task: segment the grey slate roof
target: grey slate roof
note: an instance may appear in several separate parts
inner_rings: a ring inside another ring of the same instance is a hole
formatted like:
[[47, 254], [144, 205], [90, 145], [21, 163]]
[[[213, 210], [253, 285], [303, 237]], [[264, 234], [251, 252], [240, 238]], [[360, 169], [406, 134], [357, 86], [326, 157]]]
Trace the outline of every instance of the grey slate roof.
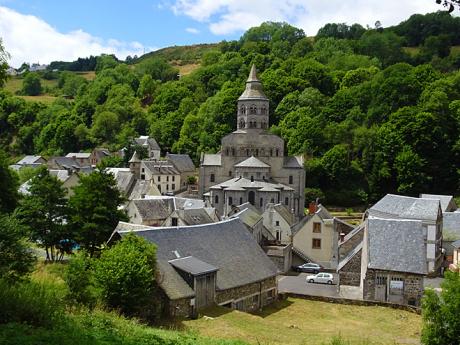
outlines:
[[148, 146], [150, 150], [160, 150], [160, 148], [158, 144], [154, 138], [151, 138], [147, 136], [140, 136], [140, 137], [135, 139], [135, 141], [138, 145], [143, 146]]
[[64, 157], [58, 156], [56, 157], [51, 157], [48, 161], [48, 166], [57, 166], [57, 167], [66, 169], [71, 170], [77, 170], [81, 169], [81, 168], [80, 164], [73, 159], [69, 157]]
[[375, 269], [422, 274], [427, 274], [426, 259], [426, 250], [422, 222], [418, 220], [410, 220], [390, 219], [368, 218], [368, 268]]
[[135, 180], [134, 174], [128, 169], [130, 168], [107, 168], [107, 172], [113, 174], [116, 181], [118, 190], [128, 196]]
[[284, 162], [283, 167], [288, 168], [302, 168], [303, 170], [303, 160], [301, 156], [288, 156], [284, 158]]
[[179, 215], [182, 219], [187, 225], [195, 225], [213, 223], [213, 221], [209, 215], [204, 208], [188, 208], [190, 209], [185, 209], [181, 211], [180, 211]]
[[235, 165], [235, 167], [241, 167], [260, 168], [270, 168], [270, 165], [267, 164], [263, 162], [257, 158], [253, 156], [251, 156], [245, 160]]
[[[295, 235], [298, 231], [302, 229], [305, 224], [308, 223], [313, 216], [313, 214], [309, 214], [305, 216], [299, 222], [292, 227], [291, 232], [292, 230], [292, 235]], [[328, 211], [323, 205], [319, 204], [316, 213], [319, 216], [324, 220], [325, 219], [331, 219], [333, 218]]]
[[133, 155], [132, 156], [129, 161], [129, 163], [137, 163], [141, 162], [141, 161], [137, 153], [137, 151], [134, 151]]
[[259, 222], [263, 219], [262, 215], [250, 208], [245, 208], [239, 212], [229, 217], [232, 218], [238, 218], [245, 224], [249, 227], [252, 228]]
[[417, 198], [391, 194], [387, 194], [373, 206], [368, 211], [370, 216], [382, 218], [390, 218], [413, 219], [436, 221], [438, 217], [438, 213], [440, 208], [440, 201], [436, 199]]
[[457, 208], [456, 207], [455, 202], [453, 196], [449, 195], [445, 195], [425, 194], [420, 194], [420, 198], [436, 199], [440, 200], [441, 206], [442, 211], [445, 212], [454, 211], [452, 210]]
[[248, 78], [246, 82], [246, 88], [243, 93], [239, 98], [239, 100], [248, 99], [257, 99], [268, 100], [266, 96], [263, 91], [262, 85], [258, 78], [257, 77], [257, 73], [255, 65], [253, 64], [250, 71]]
[[460, 239], [460, 212], [444, 212], [443, 215], [443, 236], [456, 240]]
[[289, 226], [291, 226], [295, 223], [295, 219], [294, 216], [286, 206], [282, 204], [278, 204], [274, 205], [274, 208], [283, 219], [287, 222]]
[[168, 153], [166, 156], [169, 162], [173, 164], [179, 172], [194, 172], [196, 168], [193, 162], [188, 154], [172, 154]]
[[174, 210], [174, 202], [172, 198], [153, 198], [151, 199], [136, 199], [131, 201], [137, 209], [139, 213], [143, 220], [157, 220], [166, 219]]
[[[43, 158], [42, 156], [28, 155], [27, 155], [16, 163], [18, 165], [31, 165], [36, 164], [40, 159], [44, 159]], [[40, 164], [39, 162], [38, 164]]]
[[235, 177], [237, 178], [230, 179], [226, 181], [216, 185], [210, 187], [210, 189], [214, 189], [237, 190], [243, 190], [253, 188], [258, 189], [261, 191], [267, 191], [267, 192], [271, 191], [276, 192], [282, 190], [292, 191], [293, 189], [291, 187], [275, 182], [273, 183], [257, 180], [252, 181], [248, 179], [241, 177]]
[[[203, 225], [177, 227], [159, 228], [135, 231], [136, 235], [140, 236], [157, 245], [157, 258], [159, 269], [163, 279], [160, 284], [169, 298], [174, 299], [189, 297], [193, 296], [193, 291], [168, 262], [177, 258], [173, 252], [179, 253], [181, 257], [192, 256], [208, 264], [220, 268], [217, 272], [217, 290], [223, 290], [233, 288], [256, 282], [276, 276], [277, 272], [276, 268], [238, 218], [225, 221]], [[118, 234], [122, 236], [130, 232], [122, 231]]]
[[91, 154], [91, 153], [80, 152], [78, 153], [69, 153], [64, 157], [72, 158], [74, 157], [78, 159], [86, 159], [90, 158]]
[[221, 154], [204, 154], [203, 157], [201, 165], [204, 166], [220, 166], [221, 164]]
[[182, 208], [183, 209], [190, 209], [194, 208], [195, 209], [200, 208], [204, 208], [205, 204], [203, 200], [199, 199], [184, 198], [178, 197], [174, 197], [175, 203], [175, 208], [178, 209]]
[[204, 274], [217, 271], [219, 269], [214, 266], [200, 260], [192, 256], [185, 257], [171, 260], [168, 262], [173, 266], [183, 271], [195, 276], [197, 275]]
[[151, 174], [160, 175], [178, 175], [180, 174], [178, 170], [171, 164], [166, 162], [152, 161], [142, 161], [142, 166], [151, 171], [153, 173]]
[[451, 244], [452, 247], [456, 249], [459, 249], [460, 247], [460, 240], [458, 240], [452, 243]]
[[150, 181], [144, 180], [136, 180], [131, 190], [129, 197], [130, 200], [147, 198], [145, 197], [150, 196], [160, 196], [161, 194], [158, 189], [156, 185], [151, 183]]

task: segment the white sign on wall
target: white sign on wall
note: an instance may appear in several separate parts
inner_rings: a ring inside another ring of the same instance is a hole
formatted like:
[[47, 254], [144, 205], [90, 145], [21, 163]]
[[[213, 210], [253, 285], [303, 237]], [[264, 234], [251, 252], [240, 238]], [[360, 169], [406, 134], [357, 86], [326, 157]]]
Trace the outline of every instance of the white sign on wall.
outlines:
[[390, 289], [401, 289], [402, 291], [404, 283], [403, 281], [399, 281], [391, 280], [390, 283]]

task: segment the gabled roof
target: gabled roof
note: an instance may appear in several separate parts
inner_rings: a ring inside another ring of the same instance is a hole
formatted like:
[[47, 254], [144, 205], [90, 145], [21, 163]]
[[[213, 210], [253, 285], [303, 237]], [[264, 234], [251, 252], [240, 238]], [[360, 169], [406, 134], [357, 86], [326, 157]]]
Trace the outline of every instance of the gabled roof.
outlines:
[[135, 180], [134, 174], [128, 169], [130, 168], [108, 168], [105, 170], [113, 175], [116, 181], [118, 190], [128, 196], [131, 189]]
[[41, 156], [31, 155], [27, 155], [16, 163], [18, 165], [29, 165], [36, 164], [40, 159], [44, 160], [45, 159]]
[[455, 249], [459, 249], [460, 247], [460, 240], [458, 240], [456, 241], [452, 243], [451, 242], [451, 246]]
[[460, 241], [460, 212], [444, 212], [443, 215], [443, 237], [447, 238], [451, 238], [456, 240], [459, 239]]
[[203, 200], [199, 199], [184, 198], [178, 197], [174, 197], [175, 203], [175, 208], [178, 209], [193, 209], [204, 208], [205, 204]]
[[426, 251], [423, 226], [420, 220], [368, 218], [367, 222], [368, 240], [368, 268], [374, 269], [423, 274], [427, 274], [426, 259]]
[[289, 226], [292, 226], [295, 222], [295, 218], [294, 216], [286, 206], [282, 204], [277, 204], [273, 206], [273, 207], [280, 216], [287, 222]]
[[454, 200], [454, 197], [450, 195], [445, 195], [425, 194], [420, 194], [420, 198], [433, 199], [435, 199], [440, 200], [442, 212], [449, 212], [454, 211], [457, 207]]
[[92, 153], [79, 152], [77, 153], [69, 153], [64, 157], [72, 158], [74, 157], [78, 159], [86, 159], [90, 158], [91, 154]]
[[194, 172], [196, 168], [193, 162], [188, 154], [172, 154], [168, 153], [166, 156], [169, 162], [173, 164], [179, 172]]
[[[305, 216], [304, 216], [300, 221], [292, 227], [292, 235], [295, 235], [298, 231], [302, 229], [306, 223], [307, 223], [312, 219], [314, 214], [309, 214]], [[319, 204], [317, 210], [315, 214], [319, 216], [322, 220], [329, 219], [333, 219], [333, 218], [328, 211], [323, 205]]]
[[137, 153], [137, 151], [134, 151], [134, 152], [130, 160], [129, 159], [129, 163], [137, 163], [141, 162], [141, 161]]
[[151, 199], [136, 199], [131, 201], [138, 211], [140, 216], [141, 216], [142, 220], [159, 220], [166, 219], [174, 210], [174, 202], [172, 198], [155, 198]]
[[303, 158], [300, 156], [288, 156], [284, 158], [284, 162], [283, 167], [288, 168], [302, 168], [303, 170]]
[[82, 167], [78, 162], [73, 159], [69, 157], [55, 156], [57, 157], [52, 157], [48, 160], [48, 164], [49, 166], [54, 165], [56, 165], [63, 168], [73, 170], [78, 170]]
[[201, 164], [203, 166], [220, 166], [221, 164], [221, 154], [204, 154], [203, 157]]
[[427, 220], [436, 221], [440, 210], [440, 201], [436, 199], [417, 198], [391, 194], [387, 194], [373, 206], [369, 210], [369, 216], [383, 218], [390, 218], [413, 219]]
[[246, 189], [257, 189], [261, 191], [271, 191], [276, 192], [281, 190], [290, 191], [294, 190], [289, 186], [274, 182], [273, 183], [257, 180], [252, 181], [243, 177], [235, 177], [237, 178], [230, 179], [226, 181], [216, 185], [210, 187], [210, 189], [223, 189], [227, 190], [238, 191], [236, 190], [242, 191]]
[[137, 142], [135, 143], [141, 146], [148, 146], [150, 150], [161, 150], [158, 144], [154, 138], [150, 138], [149, 136], [140, 136], [133, 141]]
[[267, 164], [263, 162], [257, 158], [253, 156], [252, 156], [234, 166], [237, 168], [241, 167], [258, 168], [270, 168], [270, 165]]
[[167, 162], [153, 161], [142, 161], [142, 166], [149, 170], [152, 174], [157, 175], [180, 175], [179, 171], [171, 164]]
[[181, 210], [176, 214], [184, 221], [185, 224], [190, 225], [196, 225], [213, 223], [214, 222], [204, 208], [191, 208], [187, 209]]
[[[134, 233], [157, 245], [157, 259], [160, 272], [163, 278], [160, 284], [163, 289], [170, 299], [184, 298], [193, 296], [193, 291], [170, 264], [171, 260], [177, 259], [176, 253], [183, 257], [192, 256], [208, 264], [218, 268], [216, 285], [218, 290], [224, 290], [241, 286], [260, 281], [272, 277], [276, 277], [277, 269], [248, 231], [242, 222], [238, 218], [225, 221], [203, 225], [176, 227], [158, 228], [134, 231]], [[119, 231], [118, 235], [125, 236], [129, 231]]]
[[134, 186], [132, 188], [129, 197], [130, 200], [147, 198], [145, 197], [149, 196], [160, 196], [161, 194], [156, 185], [146, 180], [135, 180]]
[[255, 211], [250, 208], [246, 208], [231, 216], [229, 217], [232, 218], [238, 218], [245, 224], [249, 227], [252, 228], [263, 219], [262, 215]]

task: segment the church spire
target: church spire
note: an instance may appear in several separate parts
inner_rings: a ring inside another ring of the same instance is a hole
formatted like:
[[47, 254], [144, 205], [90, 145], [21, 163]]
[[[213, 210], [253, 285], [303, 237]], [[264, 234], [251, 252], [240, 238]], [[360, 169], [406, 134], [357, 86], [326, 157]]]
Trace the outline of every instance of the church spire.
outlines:
[[246, 82], [260, 82], [258, 78], [257, 77], [257, 72], [255, 64], [253, 64], [250, 71], [248, 78]]
[[239, 100], [250, 99], [257, 99], [268, 100], [263, 91], [263, 88], [261, 83], [257, 76], [257, 71], [255, 65], [256, 64], [253, 64], [250, 71], [248, 78], [246, 82], [246, 88], [242, 95], [239, 98]]

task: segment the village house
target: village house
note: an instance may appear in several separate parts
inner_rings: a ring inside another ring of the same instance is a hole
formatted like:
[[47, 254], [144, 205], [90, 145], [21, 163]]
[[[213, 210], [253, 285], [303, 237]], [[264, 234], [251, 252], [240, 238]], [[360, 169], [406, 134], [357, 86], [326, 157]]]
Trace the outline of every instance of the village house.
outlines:
[[[195, 316], [202, 309], [213, 305], [217, 305], [243, 311], [254, 311], [259, 310], [276, 300], [277, 296], [276, 268], [257, 243], [240, 220], [236, 218], [216, 223], [180, 227], [135, 229], [133, 233], [144, 238], [157, 246], [157, 260], [160, 279], [159, 284], [163, 292], [162, 297], [164, 313], [170, 316]], [[131, 231], [127, 230], [115, 230], [109, 241], [109, 245], [115, 242]]]
[[102, 160], [111, 156], [111, 154], [109, 150], [104, 148], [96, 148], [91, 152], [90, 159], [90, 163], [92, 166], [96, 166], [102, 162]]
[[418, 220], [422, 221], [422, 231], [426, 242], [425, 251], [427, 270], [428, 274], [434, 276], [440, 274], [443, 262], [442, 243], [443, 216], [440, 201], [436, 199], [417, 198], [391, 194], [387, 194], [367, 211], [366, 217], [373, 218]]
[[460, 240], [458, 240], [452, 243], [453, 250], [452, 257], [452, 263], [449, 267], [450, 270], [456, 272], [460, 272]]
[[70, 158], [77, 162], [80, 166], [91, 166], [91, 153], [81, 152], [79, 153], [69, 153], [64, 157]]
[[200, 192], [221, 215], [227, 215], [233, 205], [240, 205], [248, 201], [263, 213], [268, 203], [282, 203], [299, 219], [304, 216], [304, 200], [305, 174], [302, 157], [295, 157], [285, 156], [285, 147], [284, 140], [278, 136], [268, 132], [269, 118], [269, 101], [263, 91], [262, 85], [256, 74], [256, 69], [253, 64], [246, 83], [246, 89], [237, 101], [237, 113], [236, 118], [237, 130], [222, 138], [221, 149], [218, 154], [208, 154], [202, 153], [200, 161], [200, 171], [199, 184]]
[[353, 226], [331, 215], [323, 205], [311, 204], [309, 214], [292, 228], [293, 260], [293, 264], [298, 265], [308, 261], [316, 263], [325, 268], [330, 269], [336, 269], [339, 261], [338, 252], [338, 245], [340, 238], [345, 236], [353, 230]]
[[244, 204], [234, 207], [232, 211], [229, 215], [229, 218], [239, 218], [247, 228], [257, 242], [262, 246], [264, 227], [263, 218], [256, 208], [249, 203], [244, 203]]
[[165, 159], [170, 163], [179, 171], [180, 175], [181, 185], [180, 190], [186, 190], [187, 186], [187, 182], [189, 177], [194, 177], [197, 175], [196, 168], [193, 162], [188, 154], [175, 154], [167, 153]]
[[48, 169], [57, 170], [66, 170], [70, 172], [78, 172], [91, 173], [93, 169], [90, 165], [82, 165], [76, 161], [73, 157], [54, 156], [48, 159], [47, 163]]
[[166, 161], [147, 161], [143, 160], [140, 165], [140, 179], [143, 180], [152, 181], [156, 185], [161, 194], [172, 193], [174, 194], [180, 191], [181, 187], [181, 176], [178, 170], [171, 164]]
[[[79, 173], [74, 172], [70, 172], [67, 170], [58, 170], [50, 169], [49, 172], [51, 176], [55, 176], [62, 184], [62, 187], [65, 189], [66, 193], [65, 197], [68, 198], [74, 194], [73, 188], [77, 186], [80, 182], [80, 177]], [[24, 195], [28, 195], [30, 186], [30, 179], [20, 186], [19, 192]]]
[[166, 219], [162, 224], [161, 227], [180, 226], [189, 226], [194, 225], [214, 223], [215, 222], [208, 213], [205, 208], [176, 208]]
[[296, 220], [295, 215], [292, 214], [286, 205], [280, 204], [275, 204], [269, 203], [266, 208], [262, 215], [263, 219], [263, 225], [271, 235], [270, 237], [274, 238], [276, 243], [281, 244], [292, 244], [292, 236], [291, 227], [295, 224]]
[[12, 165], [8, 166], [12, 169], [18, 171], [23, 168], [25, 167], [29, 167], [36, 168], [41, 166], [47, 163], [47, 161], [41, 156], [31, 155], [27, 155], [16, 163]]
[[147, 152], [148, 158], [154, 160], [159, 160], [160, 158], [161, 150], [158, 144], [154, 138], [150, 138], [149, 136], [141, 136], [139, 137], [134, 139], [134, 143], [145, 148]]
[[138, 199], [130, 200], [126, 208], [127, 212], [129, 218], [131, 223], [144, 225], [149, 226], [160, 226], [170, 215], [174, 210], [174, 202], [173, 198], [151, 198], [147, 199]]

